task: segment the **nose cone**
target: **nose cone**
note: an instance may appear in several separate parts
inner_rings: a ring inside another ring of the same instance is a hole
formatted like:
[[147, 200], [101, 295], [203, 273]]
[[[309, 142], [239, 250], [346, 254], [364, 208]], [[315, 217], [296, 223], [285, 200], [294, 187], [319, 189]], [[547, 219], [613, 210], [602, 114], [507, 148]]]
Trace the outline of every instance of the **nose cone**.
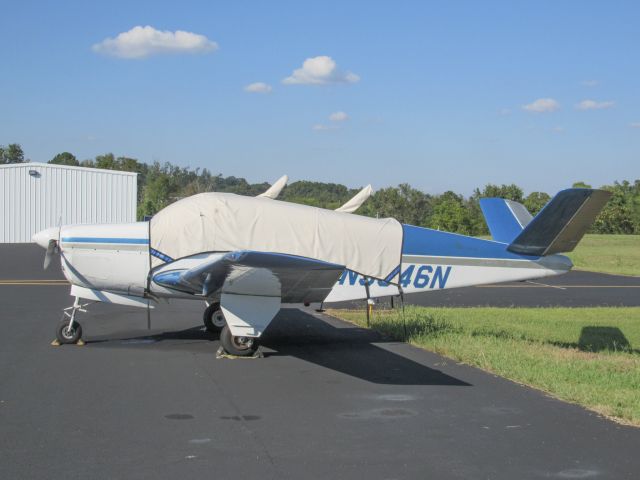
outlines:
[[32, 240], [36, 243], [43, 248], [48, 248], [49, 241], [53, 239], [57, 241], [59, 240], [59, 227], [52, 227], [38, 232], [32, 236]]

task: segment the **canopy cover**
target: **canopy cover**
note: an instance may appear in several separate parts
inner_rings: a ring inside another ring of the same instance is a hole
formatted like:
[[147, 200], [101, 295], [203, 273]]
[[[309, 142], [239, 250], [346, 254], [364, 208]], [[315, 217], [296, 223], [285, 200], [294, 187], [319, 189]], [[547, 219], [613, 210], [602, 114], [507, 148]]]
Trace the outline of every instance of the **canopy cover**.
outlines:
[[[265, 198], [243, 196], [227, 193], [201, 193], [178, 201], [163, 209], [150, 220], [150, 247], [176, 259], [204, 252], [220, 252], [244, 250], [290, 254], [319, 260], [344, 266], [363, 275], [384, 280], [400, 265], [402, 246], [402, 225], [393, 218], [377, 219]], [[397, 284], [397, 274], [389, 280]], [[154, 266], [162, 262], [153, 258]]]

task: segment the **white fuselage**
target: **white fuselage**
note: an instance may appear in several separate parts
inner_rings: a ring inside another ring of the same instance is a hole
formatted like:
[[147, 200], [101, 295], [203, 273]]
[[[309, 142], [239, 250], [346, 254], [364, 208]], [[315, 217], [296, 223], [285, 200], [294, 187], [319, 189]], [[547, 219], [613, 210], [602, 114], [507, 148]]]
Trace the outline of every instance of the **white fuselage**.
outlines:
[[[149, 281], [150, 266], [148, 222], [138, 222], [129, 224], [87, 225], [63, 226], [60, 230], [60, 245], [63, 273], [73, 285], [95, 291], [106, 291], [129, 296], [143, 297], [149, 291], [154, 297], [203, 299], [203, 298], [164, 287]], [[555, 255], [534, 260], [488, 259], [403, 255], [400, 286], [404, 293], [413, 293], [509, 281], [519, 281], [563, 274], [573, 266], [567, 257]], [[346, 269], [325, 301], [332, 302], [380, 297], [399, 294], [398, 286], [362, 276]], [[157, 267], [154, 272], [190, 268], [214, 254], [203, 253]]]
[[148, 222], [137, 222], [126, 224], [79, 225], [61, 227], [59, 245], [61, 256], [62, 269], [66, 278], [74, 285], [94, 290], [103, 290], [135, 296], [144, 296], [150, 267], [149, 255]]

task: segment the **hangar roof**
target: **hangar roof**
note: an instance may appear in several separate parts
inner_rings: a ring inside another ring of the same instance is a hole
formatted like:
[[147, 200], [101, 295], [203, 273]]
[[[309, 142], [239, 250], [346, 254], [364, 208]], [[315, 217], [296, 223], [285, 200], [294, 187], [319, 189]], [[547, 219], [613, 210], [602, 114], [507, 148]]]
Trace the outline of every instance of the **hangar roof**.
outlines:
[[34, 168], [32, 167], [43, 168], [68, 169], [73, 170], [89, 171], [98, 173], [120, 175], [138, 175], [138, 172], [132, 172], [119, 170], [115, 170], [77, 166], [62, 165], [37, 162], [23, 162], [24, 163], [1, 164], [0, 168]]

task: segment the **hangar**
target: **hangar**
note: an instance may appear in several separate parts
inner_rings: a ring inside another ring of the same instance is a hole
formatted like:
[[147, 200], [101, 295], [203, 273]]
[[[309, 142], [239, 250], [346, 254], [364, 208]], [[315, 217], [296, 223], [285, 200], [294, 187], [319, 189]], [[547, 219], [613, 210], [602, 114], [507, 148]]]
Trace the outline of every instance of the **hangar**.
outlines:
[[19, 243], [30, 242], [33, 234], [43, 229], [62, 224], [119, 223], [132, 222], [136, 221], [137, 193], [137, 173], [100, 169], [41, 163], [19, 163], [17, 164], [0, 165], [0, 243]]

